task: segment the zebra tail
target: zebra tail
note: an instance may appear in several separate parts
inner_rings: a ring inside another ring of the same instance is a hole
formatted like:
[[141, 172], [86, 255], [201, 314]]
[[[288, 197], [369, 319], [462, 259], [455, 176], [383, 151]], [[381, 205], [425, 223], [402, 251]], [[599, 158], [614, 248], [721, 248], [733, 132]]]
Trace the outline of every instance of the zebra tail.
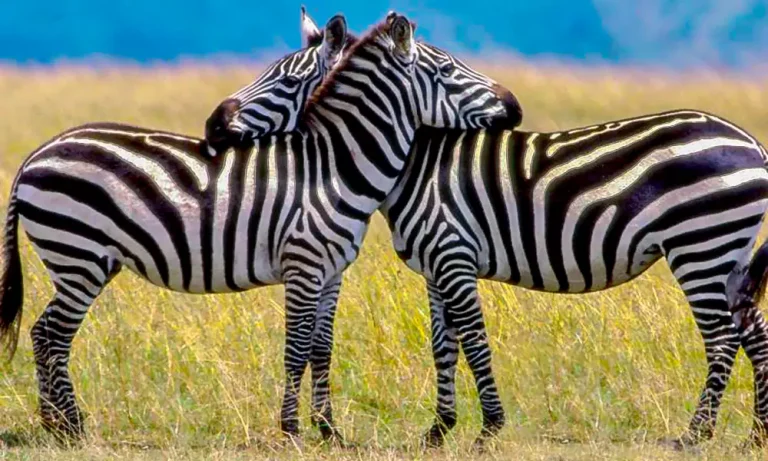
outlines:
[[9, 355], [9, 360], [13, 358], [18, 341], [19, 335], [23, 302], [23, 278], [17, 236], [18, 222], [17, 199], [16, 201], [18, 174], [12, 186], [11, 194], [8, 204], [6, 221], [2, 244], [2, 258], [0, 262], [0, 318], [0, 339]]
[[[728, 299], [729, 306], [732, 312], [736, 312], [741, 309], [752, 306], [758, 306], [765, 293], [766, 287], [766, 277], [768, 274], [768, 241], [765, 241], [759, 248], [752, 258], [748, 267], [731, 275], [727, 283]], [[738, 274], [742, 277], [733, 277]]]

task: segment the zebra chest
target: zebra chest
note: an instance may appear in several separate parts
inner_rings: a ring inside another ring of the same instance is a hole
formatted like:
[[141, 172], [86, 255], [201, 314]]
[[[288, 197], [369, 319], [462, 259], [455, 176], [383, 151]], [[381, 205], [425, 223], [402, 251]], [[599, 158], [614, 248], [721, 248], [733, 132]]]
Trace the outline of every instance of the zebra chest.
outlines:
[[428, 279], [433, 279], [439, 268], [440, 262], [448, 262], [451, 258], [450, 253], [456, 252], [474, 255], [474, 251], [462, 237], [460, 233], [446, 221], [438, 221], [432, 223], [426, 222], [413, 226], [404, 226], [392, 231], [392, 238], [394, 247], [399, 257], [411, 270], [424, 276]]
[[299, 209], [293, 217], [281, 250], [279, 258], [282, 270], [289, 266], [294, 266], [297, 261], [309, 263], [316, 268], [321, 268], [328, 279], [340, 273], [356, 260], [368, 228], [369, 220], [359, 221], [335, 212], [334, 208], [320, 209], [311, 206]]

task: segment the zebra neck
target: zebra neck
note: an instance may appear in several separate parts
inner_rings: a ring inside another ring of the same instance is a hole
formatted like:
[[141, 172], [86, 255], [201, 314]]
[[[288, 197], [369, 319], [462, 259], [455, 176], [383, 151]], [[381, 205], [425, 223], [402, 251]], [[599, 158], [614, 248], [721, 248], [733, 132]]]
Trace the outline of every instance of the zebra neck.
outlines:
[[396, 103], [411, 100], [408, 95], [392, 97], [386, 101], [357, 98], [352, 102], [348, 94], [361, 94], [360, 90], [354, 90], [338, 84], [333, 93], [326, 96], [322, 102], [317, 103], [306, 117], [309, 134], [308, 148], [327, 158], [331, 179], [341, 198], [358, 211], [371, 215], [376, 211], [394, 187], [405, 163], [416, 128], [412, 107], [402, 108]]

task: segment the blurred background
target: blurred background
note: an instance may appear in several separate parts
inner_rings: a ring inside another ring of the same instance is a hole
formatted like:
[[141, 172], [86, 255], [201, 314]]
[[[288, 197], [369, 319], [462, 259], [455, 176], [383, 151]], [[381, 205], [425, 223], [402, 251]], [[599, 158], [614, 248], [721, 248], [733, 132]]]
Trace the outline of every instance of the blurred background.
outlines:
[[[473, 0], [351, 0], [319, 1], [303, 0], [312, 16], [321, 24], [338, 11], [345, 13], [353, 30], [361, 32], [392, 8], [405, 13], [418, 22], [421, 35], [436, 44], [464, 54], [511, 54], [526, 57], [686, 68], [697, 66], [742, 68], [760, 64], [768, 55], [768, 0]], [[65, 2], [49, 0], [3, 0], [0, 18], [0, 59], [20, 63], [50, 63], [58, 60], [101, 57], [145, 63], [193, 58], [228, 56], [257, 58], [267, 53], [280, 53], [297, 48], [300, 42], [296, 32], [299, 3], [291, 1], [229, 0], [70, 0]]]

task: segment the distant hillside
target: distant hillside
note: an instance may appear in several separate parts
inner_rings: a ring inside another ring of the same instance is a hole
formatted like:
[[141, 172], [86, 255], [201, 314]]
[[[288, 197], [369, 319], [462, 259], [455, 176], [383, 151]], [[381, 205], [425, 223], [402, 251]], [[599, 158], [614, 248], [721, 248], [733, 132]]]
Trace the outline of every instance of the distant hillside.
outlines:
[[[396, 0], [382, 1], [336, 0], [332, 2], [303, 0], [314, 17], [321, 23], [336, 12], [345, 12], [353, 29], [361, 31], [380, 18], [391, 8], [408, 14], [419, 23], [419, 33], [437, 44], [466, 53], [512, 52], [527, 56], [552, 56], [560, 58], [627, 63], [652, 63], [674, 67], [704, 64], [736, 67], [762, 61], [768, 53], [768, 0], [537, 0]], [[116, 0], [109, 2], [90, 0], [69, 0], [65, 2], [49, 0], [3, 0], [0, 4], [0, 60], [49, 62], [62, 58], [79, 58], [102, 55], [145, 62], [224, 54], [251, 55], [266, 51], [284, 51], [298, 46], [298, 2], [246, 0]]]

